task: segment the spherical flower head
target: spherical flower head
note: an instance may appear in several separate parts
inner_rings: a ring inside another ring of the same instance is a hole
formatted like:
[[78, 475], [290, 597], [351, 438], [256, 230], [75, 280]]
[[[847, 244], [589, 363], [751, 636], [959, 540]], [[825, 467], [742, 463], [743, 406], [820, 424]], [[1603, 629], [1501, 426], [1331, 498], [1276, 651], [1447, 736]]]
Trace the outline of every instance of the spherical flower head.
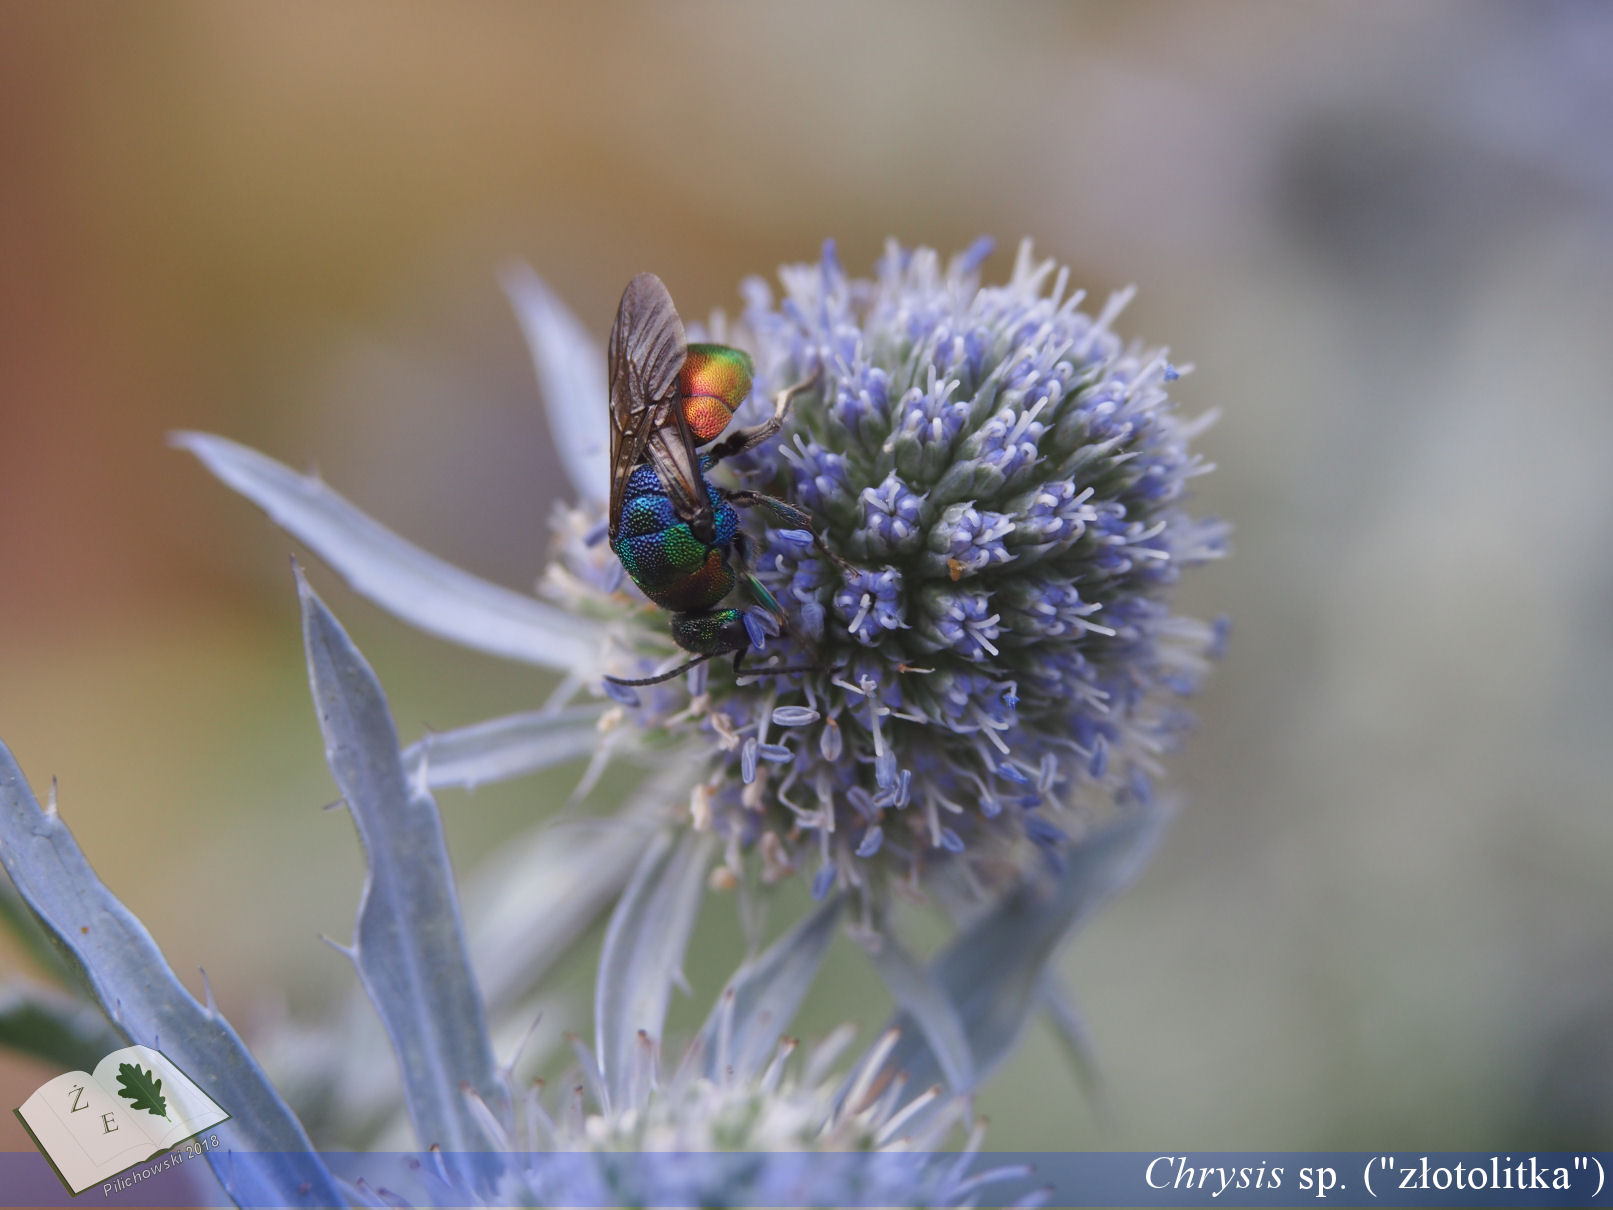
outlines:
[[[756, 362], [756, 389], [735, 423], [762, 420], [776, 392], [805, 380], [779, 437], [712, 469], [715, 482], [772, 496], [812, 515], [815, 535], [759, 506], [746, 510], [756, 576], [783, 608], [778, 620], [753, 605], [765, 643], [739, 675], [703, 664], [681, 681], [616, 695], [640, 725], [656, 733], [700, 731], [712, 761], [691, 805], [694, 822], [728, 837], [730, 865], [755, 846], [770, 878], [804, 866], [819, 897], [835, 885], [880, 890], [898, 879], [916, 885], [933, 869], [970, 865], [976, 880], [1003, 880], [1058, 849], [1098, 811], [1148, 796], [1159, 758], [1190, 720], [1176, 700], [1195, 689], [1220, 628], [1172, 615], [1169, 596], [1183, 569], [1224, 553], [1225, 526], [1192, 517], [1183, 506], [1188, 479], [1208, 469], [1188, 448], [1199, 425], [1183, 422], [1166, 390], [1179, 374], [1164, 352], [1122, 342], [1110, 328], [1130, 294], [1117, 295], [1094, 317], [1068, 289], [1068, 273], [1021, 250], [1007, 284], [980, 285], [984, 240], [944, 266], [935, 251], [890, 246], [869, 280], [846, 276], [830, 244], [817, 264], [784, 268], [782, 298], [758, 278], [745, 283], [740, 317], [715, 316], [702, 336], [745, 348]], [[582, 609], [609, 613], [597, 594], [621, 588], [608, 552], [576, 540], [587, 524], [572, 515], [567, 558], [555, 580]], [[648, 633], [666, 634], [666, 615], [637, 609], [628, 645], [643, 652]], [[630, 677], [656, 666], [643, 658], [617, 669]]]

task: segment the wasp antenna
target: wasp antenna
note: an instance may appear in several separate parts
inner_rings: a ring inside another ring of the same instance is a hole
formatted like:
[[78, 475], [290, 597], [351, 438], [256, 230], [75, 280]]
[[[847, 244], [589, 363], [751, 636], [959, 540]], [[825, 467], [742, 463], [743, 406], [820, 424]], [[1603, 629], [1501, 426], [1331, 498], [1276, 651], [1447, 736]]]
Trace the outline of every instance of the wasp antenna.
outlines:
[[602, 679], [617, 685], [631, 687], [640, 687], [662, 683], [713, 657], [713, 654], [701, 654], [674, 668], [661, 674], [646, 678], [628, 679], [607, 675]]

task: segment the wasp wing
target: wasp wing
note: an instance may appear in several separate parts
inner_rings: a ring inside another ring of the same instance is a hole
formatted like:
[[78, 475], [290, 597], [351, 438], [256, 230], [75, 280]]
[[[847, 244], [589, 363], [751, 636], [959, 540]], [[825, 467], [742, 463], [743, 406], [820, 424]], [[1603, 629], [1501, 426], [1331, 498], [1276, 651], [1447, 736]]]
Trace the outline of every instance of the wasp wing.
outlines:
[[713, 529], [712, 512], [700, 468], [695, 439], [678, 402], [678, 375], [688, 354], [685, 333], [670, 296], [660, 279], [648, 273], [635, 276], [624, 293], [610, 340], [612, 435], [611, 531], [613, 538], [621, 511], [624, 486], [635, 467], [647, 457], [655, 469], [676, 511], [702, 540], [709, 540]]
[[[677, 377], [685, 359], [687, 344], [684, 328], [665, 285], [654, 274], [644, 273], [633, 278], [624, 291], [610, 336], [608, 354], [611, 424], [610, 532], [614, 539], [621, 512], [625, 485], [634, 468], [644, 459], [653, 435], [670, 425], [677, 427]], [[698, 468], [691, 450], [690, 463]]]
[[677, 513], [690, 527], [695, 536], [704, 543], [712, 541], [715, 531], [714, 516], [692, 435], [679, 400], [674, 399], [669, 422], [648, 434], [648, 454]]

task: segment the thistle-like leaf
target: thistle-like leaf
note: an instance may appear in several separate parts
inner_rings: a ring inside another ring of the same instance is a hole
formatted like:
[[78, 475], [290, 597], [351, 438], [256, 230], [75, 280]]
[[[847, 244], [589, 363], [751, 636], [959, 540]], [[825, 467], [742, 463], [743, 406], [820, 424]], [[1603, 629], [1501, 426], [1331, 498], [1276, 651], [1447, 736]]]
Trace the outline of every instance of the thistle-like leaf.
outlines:
[[132, 1063], [121, 1063], [118, 1069], [119, 1096], [131, 1102], [131, 1108], [167, 1118], [166, 1098], [162, 1095], [162, 1081], [152, 1072]]
[[893, 935], [885, 935], [870, 952], [876, 969], [905, 1017], [914, 1022], [936, 1060], [949, 1087], [961, 1091], [970, 1089], [974, 1083], [972, 1048], [955, 1004], [931, 972], [914, 960]]
[[[1040, 994], [1043, 972], [1062, 941], [1098, 906], [1125, 888], [1142, 868], [1163, 833], [1170, 812], [1158, 805], [1139, 804], [1102, 828], [1068, 846], [1063, 855], [1063, 870], [1056, 880], [1028, 878], [947, 945], [928, 965], [929, 978], [954, 1005], [972, 1056], [974, 1083], [978, 1083], [1009, 1053]], [[892, 1023], [903, 1032], [886, 1065], [909, 1076], [909, 1087], [925, 1087], [944, 1073], [930, 1044], [907, 1012], [899, 1012]]]
[[732, 977], [701, 1032], [709, 1075], [723, 1078], [725, 1065], [739, 1081], [755, 1078], [772, 1055], [782, 1033], [788, 1028], [822, 963], [842, 912], [844, 899], [839, 894], [829, 898], [758, 957], [742, 966]]
[[468, 959], [440, 817], [428, 793], [411, 793], [385, 698], [375, 674], [332, 615], [297, 572], [310, 681], [331, 770], [361, 837], [369, 870], [358, 914], [354, 964], [385, 1026], [401, 1069], [409, 1113], [420, 1144], [455, 1152], [484, 1152], [491, 1144], [463, 1092], [473, 1089], [508, 1132], [511, 1112], [507, 1087], [497, 1074], [482, 1005]]
[[489, 1006], [502, 1007], [532, 988], [599, 918], [620, 895], [655, 835], [669, 803], [686, 794], [691, 775], [688, 764], [676, 761], [633, 794], [625, 805], [609, 818], [546, 821], [511, 841], [472, 875], [465, 892], [473, 964]]
[[1073, 996], [1051, 964], [1044, 972], [1040, 996], [1042, 1009], [1067, 1055], [1078, 1081], [1101, 1118], [1109, 1112], [1103, 1070], [1091, 1032]]
[[626, 1108], [640, 1031], [660, 1042], [673, 984], [681, 978], [681, 964], [699, 907], [714, 839], [709, 833], [688, 833], [676, 842], [663, 833], [645, 853], [608, 926], [596, 984], [596, 1051], [612, 1107]]
[[536, 371], [554, 445], [580, 499], [599, 504], [606, 502], [609, 482], [607, 402], [603, 353], [576, 318], [528, 266], [514, 263], [501, 274], [502, 283], [523, 330]]
[[526, 595], [476, 577], [424, 551], [370, 518], [316, 477], [301, 475], [268, 457], [224, 438], [193, 431], [173, 434], [171, 442], [194, 453], [217, 478], [262, 508], [276, 523], [315, 552], [357, 592], [408, 623], [436, 636], [498, 656], [560, 670], [589, 665], [599, 648], [598, 631], [592, 623]]
[[[649, 781], [614, 816], [540, 821], [501, 846], [497, 853], [470, 872], [461, 889], [468, 946], [494, 1037], [498, 1039], [500, 1026], [524, 1031], [531, 1023], [532, 1003], [528, 995], [554, 966], [575, 951], [626, 885], [671, 801], [687, 791], [691, 772], [675, 764]], [[281, 1048], [273, 1057], [277, 1071], [294, 1072], [300, 1104], [317, 1106], [323, 1118], [307, 1120], [312, 1131], [323, 1125], [349, 1139], [373, 1138], [401, 1104], [396, 1074], [382, 1071], [392, 1058], [384, 1030], [377, 1039], [370, 1031], [376, 1012], [360, 989], [356, 1001], [344, 1005], [337, 1025], [312, 1039], [294, 1029], [283, 1035]]]
[[433, 787], [454, 786], [468, 788], [529, 775], [554, 765], [585, 756], [600, 742], [597, 725], [604, 708], [596, 705], [509, 715], [449, 731], [430, 733], [404, 750], [403, 758], [411, 783]]
[[206, 1153], [228, 1195], [241, 1205], [342, 1205], [341, 1190], [312, 1147], [305, 1132], [224, 1018], [200, 1004], [176, 979], [146, 928], [96, 877], [60, 816], [43, 812], [8, 749], [0, 743], [0, 861], [35, 917], [81, 970], [89, 990], [127, 1041], [160, 1048], [233, 1117], [216, 1128], [222, 1145]]

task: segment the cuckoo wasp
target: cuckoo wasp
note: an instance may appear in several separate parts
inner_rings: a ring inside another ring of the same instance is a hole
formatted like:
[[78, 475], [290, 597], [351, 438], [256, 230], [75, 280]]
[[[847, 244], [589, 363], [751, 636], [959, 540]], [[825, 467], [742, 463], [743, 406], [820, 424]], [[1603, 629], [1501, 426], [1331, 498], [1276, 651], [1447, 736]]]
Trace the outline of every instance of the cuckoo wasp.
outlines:
[[[675, 643], [694, 657], [666, 673], [634, 680], [606, 677], [617, 685], [640, 686], [662, 682], [709, 658], [733, 653], [736, 672], [748, 647], [761, 647], [767, 632], [762, 620], [740, 607], [720, 607], [737, 587], [782, 624], [784, 614], [776, 599], [753, 573], [749, 540], [740, 528], [738, 508], [758, 506], [786, 525], [817, 534], [809, 513], [760, 492], [728, 489], [707, 481], [706, 472], [722, 459], [753, 448], [779, 433], [792, 398], [815, 383], [817, 374], [777, 394], [773, 416], [761, 424], [738, 429], [719, 440], [752, 387], [753, 363], [744, 351], [717, 344], [689, 344], [669, 292], [657, 276], [645, 272], [632, 279], [623, 294], [610, 336], [608, 356], [611, 421], [609, 540], [626, 573], [653, 603], [672, 614], [670, 628]], [[836, 565], [844, 564], [818, 540], [819, 546]], [[756, 670], [776, 674], [796, 668]]]

